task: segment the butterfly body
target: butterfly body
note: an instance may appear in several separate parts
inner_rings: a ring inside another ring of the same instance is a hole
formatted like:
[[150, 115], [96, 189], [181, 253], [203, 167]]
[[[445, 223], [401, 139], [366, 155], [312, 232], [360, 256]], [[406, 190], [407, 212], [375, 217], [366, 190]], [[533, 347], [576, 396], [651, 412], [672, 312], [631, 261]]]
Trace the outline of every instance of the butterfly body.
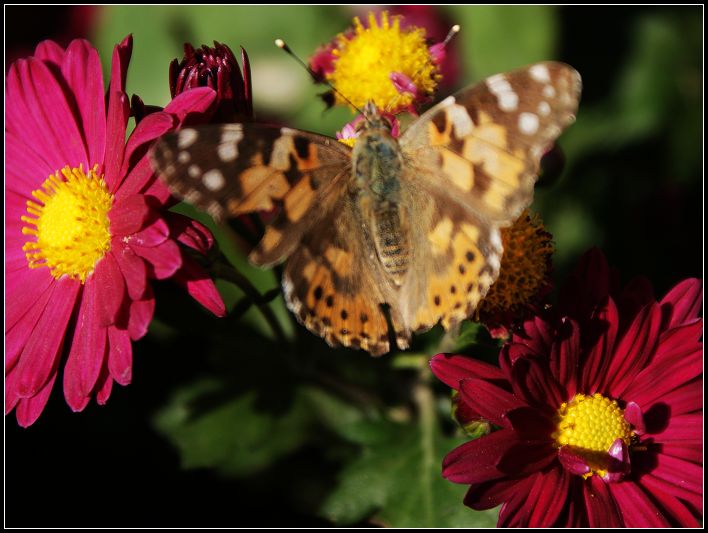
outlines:
[[490, 78], [440, 102], [413, 122], [397, 139], [393, 137], [385, 120], [371, 111], [352, 149], [334, 139], [293, 129], [253, 124], [214, 125], [188, 129], [163, 137], [152, 151], [152, 163], [173, 192], [210, 213], [217, 220], [250, 212], [276, 210], [277, 214], [249, 258], [257, 265], [268, 266], [284, 262], [283, 285], [285, 301], [301, 323], [331, 344], [364, 349], [377, 356], [390, 350], [392, 338], [398, 347], [407, 348], [412, 332], [424, 331], [439, 323], [447, 330], [470, 315], [498, 275], [502, 251], [500, 229], [511, 224], [531, 202], [541, 155], [573, 120], [581, 92], [578, 72], [564, 64], [547, 62]]

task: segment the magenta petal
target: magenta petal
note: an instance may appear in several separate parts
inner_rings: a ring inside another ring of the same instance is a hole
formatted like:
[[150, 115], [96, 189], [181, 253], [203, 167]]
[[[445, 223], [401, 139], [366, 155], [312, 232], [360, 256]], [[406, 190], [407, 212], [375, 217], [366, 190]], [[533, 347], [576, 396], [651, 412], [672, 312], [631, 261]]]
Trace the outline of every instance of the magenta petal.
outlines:
[[502, 504], [511, 498], [515, 493], [519, 492], [523, 494], [527, 494], [534, 478], [534, 475], [519, 479], [498, 479], [479, 484], [473, 484], [468, 491], [464, 500], [464, 504], [475, 510], [485, 510], [490, 509]]
[[414, 98], [418, 96], [419, 92], [417, 87], [411, 78], [403, 73], [399, 72], [390, 72], [390, 78], [397, 92], [404, 94], [405, 93], [411, 94]]
[[661, 454], [656, 454], [657, 466], [650, 472], [653, 476], [688, 491], [698, 494], [702, 494], [703, 472], [702, 466], [682, 459]]
[[105, 93], [103, 81], [102, 68], [98, 53], [89, 42], [81, 39], [77, 39], [72, 41], [67, 49], [62, 67], [62, 73], [75, 97], [79, 112], [85, 141], [88, 151], [89, 168], [96, 164], [103, 165], [106, 145], [106, 126]]
[[703, 506], [703, 500], [702, 493], [697, 493], [687, 490], [680, 486], [662, 480], [650, 474], [642, 476], [640, 483], [642, 487], [655, 497], [661, 494], [670, 495], [685, 502], [693, 508], [698, 514], [702, 514]]
[[672, 417], [687, 414], [693, 412], [701, 411], [703, 407], [703, 382], [702, 378], [697, 378], [663, 395], [659, 398], [647, 398], [648, 402], [645, 410], [650, 410], [655, 403], [667, 405]]
[[700, 341], [703, 333], [702, 317], [686, 321], [680, 325], [662, 332], [659, 343], [656, 350], [654, 361], [657, 361], [665, 357], [674, 357], [676, 351], [688, 345], [694, 345]]
[[512, 430], [502, 429], [495, 432], [466, 443], [454, 449], [444, 457], [442, 475], [449, 481], [468, 484], [479, 483], [505, 477], [505, 474], [497, 469], [496, 465], [503, 452], [517, 442], [515, 434]]
[[152, 210], [148, 204], [144, 195], [132, 195], [116, 203], [109, 212], [110, 226], [112, 236], [131, 236], [142, 229], [152, 214]]
[[646, 432], [646, 428], [642, 411], [640, 406], [634, 402], [628, 402], [628, 403], [624, 411], [624, 419], [631, 424], [636, 434], [640, 436]]
[[39, 392], [30, 398], [24, 398], [19, 401], [16, 407], [16, 417], [19, 425], [26, 428], [33, 424], [36, 421], [43, 411], [49, 398], [57, 376], [56, 369]]
[[35, 396], [44, 386], [50, 377], [53, 370], [63, 342], [69, 320], [73, 310], [81, 287], [80, 283], [67, 278], [62, 278], [54, 283], [52, 290], [51, 303], [45, 309], [25, 347], [15, 368], [18, 374], [17, 393], [23, 398]]
[[6, 101], [6, 129], [13, 132], [33, 146], [41, 146], [44, 157], [51, 168], [60, 169], [67, 165], [77, 167], [81, 164], [88, 169], [88, 160], [82, 137], [66, 96], [56, 79], [47, 66], [41, 61], [31, 57], [15, 62], [11, 67], [7, 78]]
[[104, 369], [97, 382], [96, 391], [96, 400], [99, 405], [105, 405], [109, 398], [112, 390], [113, 383], [113, 379], [108, 371]]
[[155, 247], [165, 242], [170, 236], [170, 230], [166, 222], [162, 218], [157, 218], [147, 226], [131, 236], [131, 245], [137, 245], [147, 247]]
[[689, 443], [701, 445], [702, 441], [703, 431], [703, 416], [702, 411], [696, 413], [673, 416], [669, 419], [668, 425], [661, 427], [653, 436], [656, 441], [662, 443], [670, 442], [687, 444]]
[[493, 384], [481, 379], [463, 379], [458, 385], [462, 400], [479, 413], [481, 417], [497, 425], [504, 427], [511, 427], [510, 421], [506, 419], [504, 415], [508, 412], [517, 408], [526, 406], [526, 404], [515, 395]]
[[108, 330], [109, 351], [108, 358], [108, 369], [113, 379], [118, 383], [122, 385], [128, 385], [132, 379], [132, 346], [128, 332], [112, 326]]
[[660, 527], [668, 527], [671, 525], [661, 512], [646, 494], [635, 483], [609, 483], [607, 486], [613, 498], [616, 502], [621, 515], [625, 527], [645, 528]]
[[171, 234], [178, 242], [195, 250], [202, 254], [206, 254], [210, 250], [213, 245], [213, 236], [207, 227], [195, 220], [177, 213], [165, 212], [164, 217], [170, 227]]
[[590, 472], [590, 468], [584, 457], [574, 451], [568, 446], [562, 446], [558, 451], [558, 458], [563, 468], [573, 475], [582, 476]]
[[690, 278], [681, 282], [671, 289], [660, 302], [664, 319], [662, 325], [664, 329], [677, 326], [685, 322], [697, 317], [702, 303], [702, 280], [694, 278]]
[[98, 305], [100, 301], [100, 295], [94, 282], [94, 277], [90, 277], [84, 286], [84, 290], [73, 340], [64, 369], [64, 393], [67, 402], [74, 411], [81, 411], [87, 404], [96, 383], [106, 355], [106, 347], [107, 331], [98, 321], [99, 316]]
[[606, 389], [615, 397], [621, 397], [634, 378], [644, 367], [651, 355], [657, 343], [661, 321], [661, 312], [658, 304], [654, 303], [647, 306], [640, 310], [633, 321], [617, 344], [605, 380]]
[[155, 247], [144, 247], [131, 244], [131, 247], [136, 254], [146, 260], [148, 268], [149, 275], [157, 279], [165, 279], [171, 277], [182, 265], [182, 258], [180, 249], [173, 240], [168, 240], [163, 243]]
[[617, 438], [610, 447], [608, 454], [610, 458], [610, 464], [605, 475], [602, 477], [606, 481], [615, 483], [622, 481], [631, 469], [631, 465], [628, 447], [621, 438]]
[[123, 160], [125, 145], [125, 139], [126, 129], [130, 113], [129, 102], [127, 95], [122, 92], [113, 92], [111, 89], [108, 105], [108, 112], [106, 120], [106, 146], [109, 147], [106, 151], [105, 158], [105, 173], [104, 178], [109, 191], [114, 195], [122, 180], [120, 171]]
[[147, 287], [147, 268], [144, 260], [135, 254], [131, 248], [123, 243], [119, 245], [114, 242], [112, 253], [118, 264], [124, 279], [130, 299], [135, 300], [143, 299], [146, 293]]
[[[22, 197], [22, 201], [15, 204], [22, 215], [26, 215], [26, 199], [33, 199], [30, 195], [33, 190], [41, 188], [43, 181], [59, 169], [49, 165], [41, 151], [41, 146], [31, 146], [14, 132], [5, 131], [5, 146], [6, 162], [5, 166], [6, 180], [6, 190], [12, 190]], [[10, 213], [6, 212], [6, 220]]]
[[448, 386], [454, 389], [459, 389], [459, 382], [464, 379], [471, 378], [478, 378], [490, 381], [505, 381], [504, 375], [499, 368], [484, 362], [461, 355], [443, 354], [438, 354], [431, 359], [429, 364], [434, 375]]
[[97, 263], [93, 275], [93, 282], [96, 292], [97, 299], [94, 312], [97, 313], [97, 318], [99, 326], [106, 327], [116, 323], [119, 312], [122, 306], [126, 291], [124, 280], [118, 264], [113, 254], [109, 252]]
[[[116, 194], [116, 200], [120, 202], [123, 198], [137, 194], [156, 196], [162, 206], [170, 196], [166, 186], [158, 180], [151, 166], [148, 158], [144, 157], [138, 161], [128, 174]], [[162, 191], [158, 190], [158, 193], [162, 192], [162, 194], [155, 194], [152, 190], [157, 182]]]
[[15, 324], [28, 312], [34, 307], [40, 298], [56, 281], [46, 268], [32, 269], [26, 268], [17, 279], [7, 283], [6, 290], [6, 309], [5, 324], [6, 330]]
[[165, 107], [164, 112], [172, 114], [176, 116], [180, 124], [187, 125], [195, 123], [204, 122], [212, 110], [216, 100], [216, 92], [212, 89], [208, 87], [199, 87], [187, 91], [180, 94], [176, 97]]
[[150, 288], [148, 294], [149, 297], [143, 300], [135, 301], [131, 302], [129, 314], [128, 332], [132, 340], [137, 340], [143, 337], [146, 333], [153, 316], [155, 305], [155, 301]]
[[51, 40], [46, 40], [39, 43], [36, 47], [33, 56], [50, 64], [60, 69], [65, 54], [64, 49], [55, 42]]
[[622, 523], [614, 500], [608, 488], [606, 483], [597, 476], [591, 476], [585, 484], [585, 489], [583, 492], [589, 525], [592, 528], [598, 528], [621, 527]]
[[226, 312], [225, 305], [216, 287], [204, 269], [188, 256], [184, 254], [182, 267], [173, 275], [173, 280], [185, 287], [190, 295], [197, 301], [216, 316], [221, 317], [225, 316]]

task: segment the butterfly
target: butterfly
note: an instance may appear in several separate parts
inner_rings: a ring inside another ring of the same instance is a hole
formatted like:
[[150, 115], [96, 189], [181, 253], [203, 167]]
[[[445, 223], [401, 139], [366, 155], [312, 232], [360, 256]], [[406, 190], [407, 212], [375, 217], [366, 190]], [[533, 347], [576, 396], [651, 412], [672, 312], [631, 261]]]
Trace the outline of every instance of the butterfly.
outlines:
[[494, 75], [441, 101], [410, 124], [397, 139], [391, 135], [390, 127], [372, 105], [367, 105], [365, 121], [353, 148], [328, 137], [289, 128], [255, 124], [225, 124], [188, 128], [162, 137], [151, 150], [151, 163], [174, 194], [211, 214], [216, 221], [253, 212], [276, 210], [276, 215], [248, 259], [264, 268], [284, 262], [282, 285], [285, 302], [300, 322], [331, 344], [363, 349], [376, 356], [388, 352], [394, 342], [400, 349], [408, 348], [412, 333], [426, 331], [439, 322], [447, 330], [469, 317], [498, 276], [503, 252], [500, 229], [512, 224], [531, 202], [542, 155], [574, 119], [581, 92], [581, 76], [570, 66], [555, 62], [542, 62], [511, 72]]

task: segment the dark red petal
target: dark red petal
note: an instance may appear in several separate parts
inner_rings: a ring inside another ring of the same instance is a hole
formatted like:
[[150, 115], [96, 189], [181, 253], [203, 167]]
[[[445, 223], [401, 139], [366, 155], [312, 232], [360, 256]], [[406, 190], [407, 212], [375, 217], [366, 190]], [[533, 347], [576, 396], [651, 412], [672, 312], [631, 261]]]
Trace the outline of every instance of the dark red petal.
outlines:
[[77, 39], [71, 42], [67, 49], [62, 66], [62, 73], [68, 84], [76, 100], [85, 142], [87, 148], [89, 168], [96, 164], [103, 165], [106, 146], [106, 123], [105, 94], [101, 62], [98, 53], [87, 40]]
[[569, 446], [562, 446], [558, 451], [558, 458], [563, 468], [572, 474], [578, 476], [582, 476], [590, 472], [590, 467], [584, 457], [580, 454], [576, 452]]
[[97, 380], [106, 355], [106, 346], [107, 332], [105, 327], [100, 324], [99, 317], [99, 311], [100, 295], [96, 285], [94, 277], [89, 277], [85, 283], [74, 336], [64, 370], [64, 392], [67, 403], [75, 411], [80, 411], [87, 405]]
[[125, 283], [119, 266], [113, 254], [109, 252], [97, 263], [92, 277], [96, 292], [97, 299], [94, 312], [97, 313], [97, 318], [99, 326], [106, 327], [116, 323], [120, 309], [121, 309], [126, 293]]
[[451, 451], [444, 459], [442, 475], [451, 482], [470, 484], [484, 482], [505, 477], [505, 474], [499, 471], [496, 465], [503, 452], [517, 442], [515, 431], [502, 429], [464, 444]]
[[545, 361], [539, 360], [533, 360], [522, 358], [515, 363], [512, 369], [512, 388], [516, 396], [530, 405], [550, 409], [557, 409], [561, 403], [569, 399], [563, 389], [545, 366]]
[[115, 381], [122, 385], [127, 385], [131, 382], [132, 376], [132, 346], [128, 332], [124, 330], [111, 326], [108, 330], [109, 351], [107, 364], [110, 374]]
[[109, 212], [110, 226], [111, 234], [118, 237], [131, 236], [142, 229], [153, 215], [154, 216], [145, 196], [138, 194], [126, 197], [115, 204]]
[[612, 360], [610, 356], [613, 352], [619, 325], [619, 317], [614, 301], [609, 297], [604, 305], [599, 308], [593, 320], [585, 324], [582, 331], [583, 343], [586, 348], [586, 355], [581, 363], [582, 373], [580, 388], [588, 394], [593, 394], [598, 391], [605, 377], [606, 370]]
[[665, 331], [661, 334], [654, 361], [660, 360], [664, 357], [673, 357], [675, 351], [680, 349], [688, 345], [694, 345], [700, 341], [703, 332], [702, 327], [702, 319], [698, 318], [687, 321], [680, 325]]
[[697, 493], [684, 488], [656, 477], [651, 474], [646, 474], [641, 477], [639, 484], [649, 493], [653, 496], [663, 500], [662, 495], [670, 495], [685, 502], [698, 513], [702, 514], [703, 504], [703, 497], [702, 493]]
[[214, 240], [212, 234], [207, 227], [195, 220], [177, 213], [169, 212], [165, 212], [164, 217], [170, 228], [171, 235], [179, 242], [184, 245], [196, 250], [201, 254], [205, 254], [211, 249]]
[[515, 332], [512, 338], [514, 343], [526, 345], [535, 355], [546, 357], [550, 352], [555, 333], [553, 326], [540, 316], [534, 316], [523, 322], [521, 331]]
[[550, 359], [550, 368], [553, 375], [565, 390], [564, 397], [571, 398], [577, 392], [578, 384], [577, 380], [579, 368], [580, 350], [580, 335], [577, 323], [572, 319], [564, 317], [559, 326], [549, 355]]
[[702, 412], [698, 413], [688, 414], [677, 416], [671, 416], [667, 424], [660, 428], [653, 437], [657, 442], [694, 443], [702, 443], [702, 433], [703, 423]]
[[615, 299], [618, 308], [620, 312], [621, 321], [620, 328], [620, 336], [624, 335], [624, 330], [628, 325], [636, 316], [639, 311], [646, 306], [656, 302], [651, 282], [645, 277], [639, 276], [631, 280], [627, 285], [623, 287], [620, 294]]
[[118, 264], [124, 279], [130, 299], [135, 300], [142, 299], [145, 295], [147, 288], [147, 268], [144, 260], [137, 255], [131, 248], [123, 243], [118, 244], [114, 241], [112, 253]]
[[545, 438], [543, 441], [529, 440], [521, 440], [513, 445], [503, 453], [497, 464], [497, 469], [507, 474], [516, 476], [529, 474], [538, 471], [542, 470], [555, 461], [557, 456], [556, 450]]
[[702, 448], [702, 443], [666, 442], [662, 442], [660, 446], [661, 453], [668, 456], [678, 458], [698, 464], [702, 463], [703, 459]]
[[145, 299], [131, 302], [129, 314], [128, 332], [132, 340], [137, 340], [143, 337], [147, 332], [148, 327], [153, 317], [155, 305], [155, 300], [149, 285], [148, 286], [148, 292]]
[[703, 382], [702, 378], [696, 378], [690, 382], [681, 386], [662, 396], [653, 402], [649, 403], [647, 409], [649, 409], [656, 403], [667, 405], [673, 417], [690, 413], [697, 411], [702, 410], [703, 406], [702, 398]]
[[538, 410], [531, 407], [520, 407], [507, 412], [504, 416], [509, 420], [513, 429], [519, 433], [522, 438], [534, 440], [541, 440], [550, 439], [552, 432], [556, 429], [557, 425], [552, 418], [547, 416]]
[[121, 92], [115, 92], [111, 91], [109, 99], [106, 132], [106, 144], [107, 148], [105, 158], [105, 173], [104, 177], [109, 191], [114, 195], [122, 181], [123, 176], [121, 176], [120, 171], [123, 160], [125, 145], [125, 136], [127, 124], [130, 115], [129, 102], [127, 95]]
[[652, 354], [658, 340], [661, 321], [661, 312], [658, 304], [654, 303], [643, 308], [636, 316], [632, 323], [617, 344], [605, 380], [605, 388], [614, 398], [621, 398], [627, 387], [631, 385], [634, 378], [645, 366]]
[[609, 268], [603, 253], [597, 248], [592, 248], [582, 256], [573, 272], [568, 278], [561, 290], [559, 306], [562, 314], [570, 316], [579, 321], [583, 328], [582, 320], [593, 315], [593, 310], [598, 306], [604, 306], [609, 298]]
[[462, 400], [469, 406], [480, 414], [481, 417], [497, 425], [509, 428], [512, 424], [503, 416], [508, 412], [514, 409], [527, 405], [516, 396], [501, 388], [496, 385], [481, 379], [463, 379], [458, 385]]
[[597, 476], [593, 475], [585, 482], [583, 493], [586, 510], [590, 528], [614, 528], [623, 526], [616, 504], [608, 488], [606, 483]]
[[146, 261], [149, 275], [154, 278], [159, 279], [165, 279], [171, 277], [182, 265], [182, 258], [180, 249], [173, 240], [168, 240], [158, 246], [150, 247], [144, 247], [130, 244], [132, 250]]
[[645, 528], [660, 527], [668, 527], [672, 524], [661, 514], [661, 511], [651, 500], [636, 484], [629, 482], [623, 482], [621, 483], [608, 483], [607, 487], [616, 503], [621, 515], [625, 527]]
[[464, 379], [471, 378], [478, 378], [490, 381], [494, 380], [499, 381], [505, 381], [504, 376], [499, 368], [484, 362], [466, 356], [440, 353], [434, 356], [429, 363], [432, 371], [435, 376], [448, 386], [454, 389], [459, 389], [459, 382]]
[[661, 301], [660, 303], [662, 310], [663, 320], [662, 325], [664, 329], [677, 326], [697, 317], [702, 303], [702, 280], [695, 278], [689, 278], [681, 282], [671, 289]]
[[646, 434], [646, 427], [643, 413], [639, 405], [634, 402], [629, 402], [624, 411], [624, 419], [631, 424], [635, 433], [640, 436]]
[[19, 396], [25, 398], [34, 396], [42, 389], [49, 379], [55, 367], [56, 361], [61, 349], [69, 320], [76, 303], [81, 286], [80, 282], [67, 278], [60, 278], [53, 285], [50, 303], [45, 309], [25, 347], [15, 368], [18, 374], [17, 391]]
[[529, 511], [527, 522], [527, 527], [549, 527], [555, 524], [567, 501], [570, 476], [560, 468], [551, 468], [537, 476], [535, 482], [531, 488], [525, 508]]
[[527, 494], [531, 485], [533, 484], [534, 475], [518, 479], [499, 479], [472, 485], [466, 494], [464, 504], [476, 510], [485, 510], [490, 509], [502, 504], [511, 498], [515, 493], [519, 492], [523, 494]]
[[19, 401], [16, 407], [16, 417], [19, 425], [26, 428], [33, 424], [41, 414], [46, 405], [55, 382], [58, 373], [55, 369], [42, 389], [33, 396], [29, 398], [24, 398]]
[[225, 316], [226, 312], [225, 304], [214, 283], [203, 268], [186, 254], [184, 254], [182, 267], [174, 274], [173, 279], [187, 290], [190, 295], [197, 301], [216, 316], [221, 317]]

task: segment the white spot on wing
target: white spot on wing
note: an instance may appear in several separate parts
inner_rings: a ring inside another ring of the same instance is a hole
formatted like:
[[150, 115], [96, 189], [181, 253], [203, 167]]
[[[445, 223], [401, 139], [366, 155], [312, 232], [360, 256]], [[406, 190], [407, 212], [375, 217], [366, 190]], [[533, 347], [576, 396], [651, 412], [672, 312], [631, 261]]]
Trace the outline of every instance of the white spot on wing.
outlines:
[[190, 153], [186, 151], [181, 151], [178, 156], [178, 159], [179, 163], [184, 164], [188, 163], [190, 161], [191, 157]]
[[225, 182], [224, 176], [220, 170], [216, 169], [212, 169], [204, 173], [202, 180], [206, 188], [215, 191], [220, 189], [224, 186]]
[[508, 112], [515, 111], [518, 107], [518, 96], [512, 88], [510, 83], [503, 74], [498, 74], [487, 78], [486, 83], [488, 88], [497, 98], [500, 109]]
[[543, 116], [547, 116], [550, 114], [551, 110], [550, 106], [547, 102], [543, 101], [541, 101], [538, 106], [538, 113]]
[[524, 112], [519, 115], [518, 127], [521, 132], [527, 135], [531, 135], [535, 134], [538, 130], [539, 126], [539, 120], [538, 116], [532, 113]]
[[468, 112], [463, 106], [457, 105], [453, 105], [448, 108], [448, 115], [453, 125], [455, 136], [459, 139], [463, 138], [470, 134], [474, 126]]
[[242, 127], [239, 125], [235, 125], [231, 127], [223, 130], [221, 136], [220, 143], [217, 149], [218, 154], [221, 160], [225, 162], [230, 162], [235, 160], [238, 156], [238, 143], [244, 138]]
[[228, 144], [220, 144], [217, 149], [217, 152], [221, 161], [226, 162], [231, 162], [235, 160], [238, 156], [238, 148], [236, 143], [230, 143]]
[[196, 179], [200, 177], [202, 173], [201, 169], [198, 165], [194, 164], [193, 164], [188, 167], [187, 172], [190, 177]]
[[551, 85], [545, 85], [543, 89], [543, 96], [547, 98], [551, 98], [555, 97], [556, 93], [555, 88]]
[[550, 83], [551, 80], [549, 71], [546, 65], [542, 64], [536, 64], [529, 68], [529, 73], [534, 80], [543, 83]]
[[504, 111], [512, 112], [516, 110], [518, 106], [518, 95], [513, 92], [506, 92], [498, 95], [498, 99], [499, 107]]
[[182, 130], [178, 133], [178, 137], [177, 142], [178, 148], [183, 149], [190, 147], [196, 141], [198, 137], [198, 132], [194, 129], [188, 128]]

